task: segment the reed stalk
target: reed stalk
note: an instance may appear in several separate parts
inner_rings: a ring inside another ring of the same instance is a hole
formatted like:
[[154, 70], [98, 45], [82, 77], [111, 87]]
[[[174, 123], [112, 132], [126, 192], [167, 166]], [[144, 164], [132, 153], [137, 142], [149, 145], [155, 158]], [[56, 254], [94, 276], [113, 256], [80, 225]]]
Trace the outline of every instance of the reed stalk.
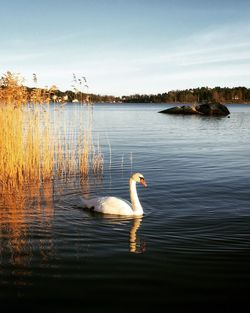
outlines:
[[[83, 121], [82, 130], [78, 135], [69, 137], [66, 125], [58, 127], [56, 123], [51, 116], [51, 109], [47, 102], [50, 89], [44, 91], [37, 89], [32, 92], [29, 99], [26, 88], [22, 85], [22, 81], [18, 75], [14, 75], [9, 72], [1, 78], [0, 101], [0, 194], [7, 193], [14, 193], [18, 190], [23, 190], [25, 185], [36, 184], [40, 184], [48, 180], [52, 181], [56, 177], [63, 177], [67, 179], [72, 176], [79, 175], [84, 178], [88, 177], [91, 169], [95, 175], [102, 175], [103, 171], [103, 156], [101, 152], [99, 140], [97, 146], [93, 145], [92, 125], [93, 121], [92, 116], [92, 108], [88, 106]], [[59, 113], [54, 111], [54, 115]]]

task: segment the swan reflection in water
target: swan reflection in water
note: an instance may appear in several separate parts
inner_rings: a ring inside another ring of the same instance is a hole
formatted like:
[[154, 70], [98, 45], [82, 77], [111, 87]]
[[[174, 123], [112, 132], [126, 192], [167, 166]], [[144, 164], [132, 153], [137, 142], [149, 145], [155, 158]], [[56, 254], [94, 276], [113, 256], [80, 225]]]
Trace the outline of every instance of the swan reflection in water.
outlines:
[[[106, 222], [104, 223], [109, 225], [114, 229], [112, 230], [117, 229], [117, 226], [126, 225], [130, 226], [127, 233], [128, 240], [129, 246], [129, 252], [134, 253], [142, 253], [146, 252], [146, 243], [145, 239], [138, 236], [138, 231], [142, 223], [142, 217], [130, 217], [115, 215], [108, 215], [102, 214], [98, 212], [87, 210], [85, 210], [85, 214], [87, 214], [89, 218], [94, 218], [99, 219]], [[77, 205], [78, 209], [82, 209], [83, 208], [78, 206]], [[120, 226], [118, 230], [121, 230]]]
[[129, 251], [132, 253], [144, 253], [146, 250], [146, 244], [145, 240], [140, 239], [138, 240], [137, 236], [137, 232], [141, 224], [142, 220], [142, 218], [137, 218], [133, 219], [131, 227], [129, 234], [130, 247]]

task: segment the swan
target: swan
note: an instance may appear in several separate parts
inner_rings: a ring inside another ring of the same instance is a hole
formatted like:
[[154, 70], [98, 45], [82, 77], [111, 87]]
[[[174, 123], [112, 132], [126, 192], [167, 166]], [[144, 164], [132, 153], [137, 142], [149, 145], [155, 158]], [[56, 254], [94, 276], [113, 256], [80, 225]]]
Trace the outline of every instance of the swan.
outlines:
[[143, 209], [140, 203], [137, 193], [136, 184], [137, 182], [141, 184], [147, 188], [147, 184], [144, 177], [141, 173], [135, 173], [131, 175], [129, 181], [130, 195], [131, 203], [125, 200], [115, 197], [109, 196], [99, 197], [91, 199], [87, 199], [81, 198], [82, 206], [85, 208], [91, 209], [95, 212], [99, 212], [105, 214], [119, 215], [130, 216], [139, 216], [143, 215]]

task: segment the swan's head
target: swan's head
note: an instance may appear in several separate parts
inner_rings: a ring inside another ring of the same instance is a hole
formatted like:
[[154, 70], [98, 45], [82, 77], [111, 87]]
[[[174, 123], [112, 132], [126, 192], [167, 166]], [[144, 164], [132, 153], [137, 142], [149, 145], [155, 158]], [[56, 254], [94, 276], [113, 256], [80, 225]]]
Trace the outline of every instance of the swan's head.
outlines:
[[140, 183], [141, 184], [145, 187], [147, 187], [147, 184], [144, 177], [141, 173], [134, 173], [131, 177], [131, 179], [135, 181], [136, 182]]

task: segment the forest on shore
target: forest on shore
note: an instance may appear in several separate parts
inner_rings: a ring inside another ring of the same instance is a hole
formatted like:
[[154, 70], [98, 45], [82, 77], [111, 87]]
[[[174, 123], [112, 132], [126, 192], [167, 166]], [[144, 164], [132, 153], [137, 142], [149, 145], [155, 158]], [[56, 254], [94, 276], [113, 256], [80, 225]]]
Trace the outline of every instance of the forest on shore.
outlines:
[[[53, 101], [54, 102], [70, 102], [93, 103], [101, 102], [116, 103], [194, 103], [206, 101], [207, 102], [219, 102], [224, 104], [229, 103], [250, 103], [250, 88], [242, 87], [235, 87], [231, 88], [227, 87], [216, 87], [212, 88], [206, 87], [193, 88], [182, 90], [173, 90], [162, 93], [154, 94], [137, 94], [120, 96], [92, 94], [88, 92], [87, 82], [85, 77], [79, 79], [74, 75], [72, 90], [61, 91], [54, 85], [49, 88], [27, 87], [23, 85], [23, 79], [19, 77], [19, 75], [8, 72], [0, 78], [0, 102], [4, 103], [8, 99], [15, 99], [24, 103], [31, 102], [38, 102], [40, 103]], [[36, 86], [37, 79], [35, 74], [33, 74], [34, 78], [33, 81]]]
[[224, 87], [225, 88], [217, 87], [213, 88], [205, 87], [190, 89], [182, 90], [174, 90], [160, 94], [154, 95], [140, 95], [138, 94], [130, 96], [125, 96], [121, 98], [123, 102], [149, 103], [191, 103], [207, 101], [209, 102], [213, 101], [223, 103], [250, 103], [250, 88], [242, 87], [236, 87], [232, 88]]
[[[100, 102], [123, 103], [193, 103], [205, 101], [213, 101], [223, 103], [250, 103], [250, 88], [242, 87], [236, 87], [232, 88], [224, 87], [225, 88], [219, 87], [212, 88], [206, 87], [200, 87], [200, 88], [181, 90], [174, 90], [163, 93], [155, 94], [137, 94], [125, 96], [118, 97], [110, 95], [102, 95], [87, 93], [77, 92], [77, 93], [70, 90], [63, 92], [59, 90], [53, 90], [53, 96], [56, 96], [56, 99], [65, 99], [69, 102], [76, 100], [85, 102], [90, 101], [94, 103]], [[31, 88], [28, 89], [32, 92], [34, 90]]]

